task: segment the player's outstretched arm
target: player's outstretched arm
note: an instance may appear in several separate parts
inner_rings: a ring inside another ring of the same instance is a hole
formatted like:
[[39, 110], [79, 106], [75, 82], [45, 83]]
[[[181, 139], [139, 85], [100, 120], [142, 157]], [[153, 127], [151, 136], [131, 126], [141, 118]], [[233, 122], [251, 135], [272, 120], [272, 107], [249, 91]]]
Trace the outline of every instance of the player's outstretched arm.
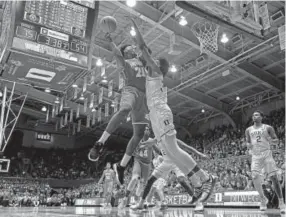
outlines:
[[189, 146], [185, 143], [182, 141], [178, 139], [177, 140], [179, 146], [184, 148], [197, 155], [203, 159], [210, 159], [208, 156], [200, 152], [194, 148], [190, 146]]
[[137, 25], [133, 19], [131, 19], [132, 22], [134, 26], [136, 33], [135, 38], [136, 36], [136, 42], [142, 52], [143, 59], [147, 62], [147, 65], [151, 67], [151, 68], [157, 72], [160, 72], [160, 70], [155, 61], [151, 56], [151, 54], [149, 52], [148, 47], [147, 47], [142, 35], [141, 34]]
[[245, 132], [246, 144], [247, 148], [251, 150], [253, 148], [253, 144], [252, 146], [251, 141], [249, 133], [249, 128], [247, 128]]
[[105, 36], [106, 40], [110, 42], [110, 46], [113, 53], [116, 59], [117, 65], [117, 66], [122, 67], [126, 66], [125, 65], [125, 61], [123, 56], [120, 50], [112, 40], [111, 35], [107, 33]]
[[271, 141], [273, 145], [278, 145], [279, 141], [279, 140], [277, 136], [273, 127], [272, 126], [268, 126], [267, 129], [268, 132], [272, 140], [273, 141]]

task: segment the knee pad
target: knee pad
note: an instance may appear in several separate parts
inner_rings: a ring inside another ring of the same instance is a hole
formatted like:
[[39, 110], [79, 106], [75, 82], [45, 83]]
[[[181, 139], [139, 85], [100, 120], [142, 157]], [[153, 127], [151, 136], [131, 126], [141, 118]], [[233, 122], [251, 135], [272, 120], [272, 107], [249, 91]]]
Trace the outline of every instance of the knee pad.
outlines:
[[256, 171], [253, 171], [251, 174], [253, 180], [259, 178], [260, 177], [260, 173]]

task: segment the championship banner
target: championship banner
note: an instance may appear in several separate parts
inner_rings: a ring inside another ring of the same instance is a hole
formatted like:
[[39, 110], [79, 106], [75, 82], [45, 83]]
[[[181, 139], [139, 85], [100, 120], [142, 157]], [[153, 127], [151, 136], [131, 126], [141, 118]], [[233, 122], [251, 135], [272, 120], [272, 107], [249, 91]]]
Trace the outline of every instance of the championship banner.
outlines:
[[92, 112], [92, 126], [94, 126], [96, 122], [96, 112]]
[[87, 89], [87, 77], [88, 76], [84, 77], [84, 82], [82, 90], [83, 93], [85, 93]]
[[111, 80], [110, 82], [109, 80], [108, 87], [108, 97], [111, 97], [113, 94], [113, 80]]
[[89, 108], [93, 108], [94, 106], [94, 96], [95, 96], [93, 92], [90, 96], [90, 103]]
[[120, 91], [125, 85], [125, 81], [124, 83], [125, 79], [124, 81], [124, 75], [122, 71], [120, 74], [119, 72], [119, 86], [118, 87]]
[[105, 117], [108, 117], [109, 115], [109, 103], [105, 103]]
[[114, 100], [114, 113], [116, 113], [118, 109], [118, 98], [117, 96]]
[[101, 87], [99, 93], [99, 99], [98, 103], [101, 104], [103, 101], [103, 87]]
[[86, 128], [89, 128], [90, 126], [91, 117], [89, 113], [86, 118], [87, 118], [86, 121]]
[[102, 119], [101, 114], [101, 107], [99, 107], [98, 110], [98, 122], [101, 122]]
[[258, 10], [259, 16], [261, 20], [264, 31], [265, 30], [269, 29], [271, 26], [269, 16], [267, 4], [265, 3], [264, 5], [260, 6]]

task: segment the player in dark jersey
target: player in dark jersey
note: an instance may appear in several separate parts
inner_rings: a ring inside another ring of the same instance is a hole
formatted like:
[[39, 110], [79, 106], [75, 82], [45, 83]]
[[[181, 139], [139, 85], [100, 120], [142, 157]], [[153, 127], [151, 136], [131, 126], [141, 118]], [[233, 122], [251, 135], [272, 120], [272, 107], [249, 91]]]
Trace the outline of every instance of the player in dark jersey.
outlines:
[[100, 184], [103, 183], [103, 196], [106, 200], [105, 202], [105, 206], [107, 206], [111, 207], [111, 197], [112, 195], [115, 178], [115, 172], [111, 169], [111, 165], [109, 162], [106, 164], [106, 168], [103, 173], [98, 183]]
[[[113, 115], [101, 137], [90, 151], [88, 158], [92, 161], [98, 161], [100, 157], [105, 156], [106, 152], [106, 148], [105, 143], [109, 137], [121, 124], [126, 122], [128, 114], [131, 112], [131, 116], [133, 127], [133, 135], [127, 146], [125, 154], [119, 166], [117, 165], [118, 172], [122, 174], [133, 153], [144, 134], [145, 127], [150, 121], [146, 119], [147, 117], [148, 111], [146, 103], [145, 91], [146, 72], [143, 59], [137, 58], [137, 55], [135, 51], [135, 47], [131, 45], [125, 45], [119, 50], [110, 37], [110, 35], [106, 35], [106, 37], [109, 41], [114, 55], [117, 61], [117, 66], [124, 70], [125, 80], [125, 86], [122, 93], [119, 111]], [[119, 177], [121, 184], [123, 184], [123, 180], [121, 174]]]
[[131, 181], [130, 181], [126, 191], [125, 196], [121, 202], [118, 208], [124, 208], [126, 205], [126, 203], [130, 194], [134, 189], [136, 185], [137, 183], [138, 185], [136, 193], [137, 196], [141, 196], [142, 189], [144, 189], [144, 187], [143, 187], [146, 183], [150, 173], [152, 159], [152, 155], [153, 147], [151, 146], [142, 145], [144, 142], [149, 141], [150, 131], [148, 126], [146, 126], [143, 138], [142, 139], [136, 149], [133, 155], [134, 157], [134, 162]]

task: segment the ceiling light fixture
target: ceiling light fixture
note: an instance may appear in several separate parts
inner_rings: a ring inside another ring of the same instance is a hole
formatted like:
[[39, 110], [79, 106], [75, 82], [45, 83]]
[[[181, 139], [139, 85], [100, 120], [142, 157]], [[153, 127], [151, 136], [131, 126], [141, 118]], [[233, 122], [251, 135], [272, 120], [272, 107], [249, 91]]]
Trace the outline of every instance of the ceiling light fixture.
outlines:
[[126, 5], [130, 7], [134, 7], [136, 4], [136, 0], [126, 0]]
[[46, 88], [45, 91], [46, 93], [50, 93], [51, 92], [50, 88]]
[[55, 103], [58, 104], [60, 103], [59, 99], [60, 98], [56, 97]]
[[3, 95], [2, 91], [0, 91], [0, 97], [4, 96]]
[[93, 107], [91, 111], [94, 112], [96, 112], [96, 109]]
[[186, 26], [188, 23], [185, 17], [183, 16], [181, 16], [180, 19], [179, 24], [182, 26]]
[[170, 71], [173, 73], [177, 72], [177, 69], [175, 65], [173, 65], [170, 67]]
[[75, 82], [72, 86], [73, 88], [77, 88], [78, 86]]
[[41, 111], [46, 112], [47, 110], [47, 109], [44, 105], [41, 110]]
[[205, 110], [203, 109], [200, 111], [203, 113], [205, 113]]
[[225, 33], [224, 32], [221, 38], [221, 42], [223, 43], [227, 43], [229, 40]]
[[101, 65], [102, 67], [103, 63], [101, 59], [99, 59], [101, 58], [97, 59], [96, 66], [100, 67]]
[[84, 101], [83, 100], [85, 99], [83, 94], [82, 93], [79, 99], [80, 100]]
[[133, 26], [132, 25], [130, 32], [131, 36], [134, 36], [132, 37], [136, 36], [136, 32]]
[[239, 101], [240, 99], [240, 97], [238, 96], [236, 96], [236, 100]]

